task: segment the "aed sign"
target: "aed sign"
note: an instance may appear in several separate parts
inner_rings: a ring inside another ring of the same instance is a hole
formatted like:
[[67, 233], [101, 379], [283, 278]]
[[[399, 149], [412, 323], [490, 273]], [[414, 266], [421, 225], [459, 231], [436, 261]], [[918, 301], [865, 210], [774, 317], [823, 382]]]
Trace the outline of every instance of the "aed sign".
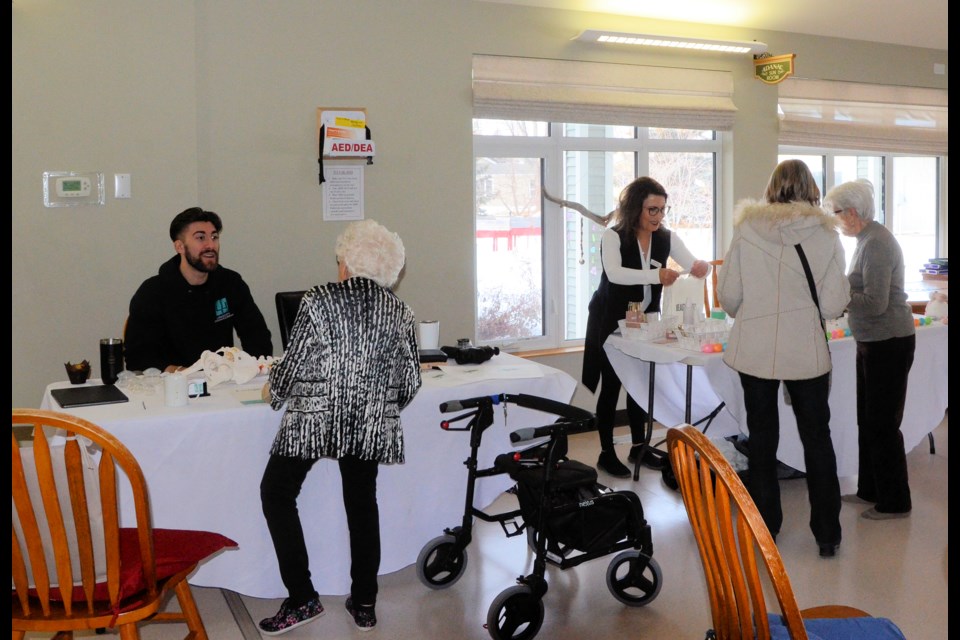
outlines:
[[366, 157], [375, 155], [375, 146], [373, 141], [369, 140], [355, 140], [339, 138], [333, 138], [324, 140], [324, 148], [323, 153], [325, 156], [348, 157], [352, 156], [361, 157]]

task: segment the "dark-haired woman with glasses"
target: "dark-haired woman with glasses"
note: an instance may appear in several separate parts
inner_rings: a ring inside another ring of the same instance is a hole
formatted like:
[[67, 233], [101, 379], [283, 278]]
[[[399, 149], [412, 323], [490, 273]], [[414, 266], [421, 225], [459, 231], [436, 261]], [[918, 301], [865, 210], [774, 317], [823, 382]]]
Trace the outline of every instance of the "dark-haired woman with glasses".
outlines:
[[[618, 321], [625, 318], [629, 302], [639, 301], [643, 312], [659, 312], [663, 286], [671, 286], [681, 274], [677, 271], [666, 267], [668, 258], [675, 260], [682, 268], [698, 278], [706, 277], [711, 267], [708, 262], [696, 259], [679, 238], [663, 226], [664, 216], [670, 211], [666, 203], [668, 195], [662, 184], [645, 175], [636, 179], [621, 192], [619, 204], [610, 227], [603, 233], [601, 241], [601, 260], [603, 268], [599, 285], [589, 304], [582, 373], [582, 383], [593, 392], [600, 386], [596, 411], [601, 451], [596, 467], [615, 477], [630, 477], [630, 471], [618, 458], [614, 448], [613, 437], [615, 411], [622, 385], [603, 349], [604, 340], [618, 327]], [[627, 406], [632, 444], [628, 461], [634, 462], [641, 448], [647, 414], [628, 393]], [[664, 459], [652, 455], [643, 459], [645, 463], [656, 468], [664, 466]]]

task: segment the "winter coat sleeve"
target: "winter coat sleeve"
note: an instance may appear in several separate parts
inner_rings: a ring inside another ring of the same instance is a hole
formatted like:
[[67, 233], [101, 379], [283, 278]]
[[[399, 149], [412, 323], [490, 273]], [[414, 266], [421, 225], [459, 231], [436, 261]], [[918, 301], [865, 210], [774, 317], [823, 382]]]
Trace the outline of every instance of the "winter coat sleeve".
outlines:
[[305, 294], [290, 333], [287, 349], [280, 360], [273, 365], [269, 375], [271, 398], [270, 405], [275, 410], [279, 410], [283, 405], [291, 389], [292, 384], [301, 377], [300, 369], [309, 361], [308, 354], [322, 348], [320, 334], [316, 323], [311, 321], [310, 311], [315, 306], [311, 301], [315, 295], [315, 290], [311, 289]]
[[718, 297], [721, 307], [730, 318], [736, 318], [738, 312], [743, 301], [743, 287], [740, 260], [740, 255], [742, 239], [739, 228], [735, 228], [734, 235], [718, 275], [717, 289]]
[[841, 317], [850, 301], [850, 284], [845, 272], [845, 259], [844, 250], [839, 235], [834, 232], [835, 238], [833, 254], [818, 289], [821, 316], [825, 321]]
[[401, 410], [411, 402], [420, 388], [422, 383], [420, 372], [419, 355], [416, 339], [416, 326], [413, 312], [408, 310], [404, 318], [404, 338], [398, 345], [398, 353], [394, 360], [397, 368], [396, 374], [398, 397], [398, 405]]

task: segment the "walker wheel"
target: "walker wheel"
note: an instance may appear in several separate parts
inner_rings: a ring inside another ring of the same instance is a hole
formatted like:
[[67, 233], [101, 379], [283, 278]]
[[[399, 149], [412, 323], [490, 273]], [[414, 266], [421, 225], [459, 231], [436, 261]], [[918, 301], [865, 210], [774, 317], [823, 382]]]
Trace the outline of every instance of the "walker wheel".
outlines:
[[446, 534], [430, 540], [422, 549], [416, 563], [417, 576], [424, 585], [432, 589], [443, 589], [451, 586], [461, 578], [467, 565], [468, 558], [466, 548], [455, 554], [456, 538], [452, 535]]
[[542, 598], [536, 598], [528, 585], [521, 584], [510, 587], [499, 594], [490, 605], [487, 617], [487, 628], [489, 633], [494, 640], [528, 640], [534, 637], [541, 628], [544, 618], [544, 606]]
[[640, 607], [647, 604], [656, 598], [662, 588], [662, 572], [656, 560], [647, 555], [635, 550], [628, 550], [619, 554], [611, 561], [606, 574], [606, 580], [608, 588], [614, 597], [622, 603], [628, 606]]

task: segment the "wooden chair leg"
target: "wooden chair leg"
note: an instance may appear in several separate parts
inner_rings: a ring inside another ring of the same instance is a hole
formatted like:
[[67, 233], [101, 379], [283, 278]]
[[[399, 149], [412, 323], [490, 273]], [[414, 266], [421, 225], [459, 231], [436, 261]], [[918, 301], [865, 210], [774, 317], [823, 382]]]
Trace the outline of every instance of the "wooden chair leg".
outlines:
[[186, 624], [192, 633], [191, 640], [207, 640], [207, 636], [204, 625], [194, 598], [189, 584], [185, 578], [176, 585], [175, 590], [181, 610], [184, 616]]
[[140, 640], [140, 633], [136, 622], [124, 624], [119, 626], [119, 631], [121, 640]]

